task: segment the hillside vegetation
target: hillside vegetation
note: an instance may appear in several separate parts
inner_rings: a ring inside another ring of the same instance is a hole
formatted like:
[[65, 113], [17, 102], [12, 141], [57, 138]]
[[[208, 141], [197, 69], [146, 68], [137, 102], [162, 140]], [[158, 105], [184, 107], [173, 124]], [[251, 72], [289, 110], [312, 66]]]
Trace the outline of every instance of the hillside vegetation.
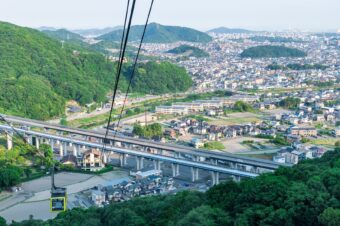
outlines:
[[266, 46], [261, 46], [251, 47], [245, 50], [241, 53], [241, 57], [244, 58], [270, 58], [289, 57], [304, 57], [308, 55], [304, 52], [298, 49], [281, 46], [277, 46], [265, 45]]
[[269, 225], [293, 225], [316, 226], [320, 225], [331, 226], [340, 225], [340, 149], [338, 148], [334, 151], [329, 151], [320, 159], [304, 161], [291, 168], [280, 168], [274, 173], [263, 174], [255, 179], [247, 179], [237, 183], [230, 181], [213, 187], [205, 193], [190, 191], [179, 192], [175, 195], [164, 195], [141, 198], [137, 198], [121, 203], [112, 204], [103, 208], [75, 209], [59, 214], [55, 219], [47, 221], [31, 220], [12, 224], [13, 226], [28, 225], [56, 225], [60, 226], [73, 224], [71, 225], [102, 226], [118, 225], [123, 226], [142, 226], [146, 225], [155, 226], [173, 225], [186, 226], [228, 226], [238, 225], [242, 226]]
[[[0, 112], [38, 119], [47, 119], [59, 115], [64, 111], [65, 101], [70, 99], [78, 101], [82, 105], [95, 101], [100, 102], [106, 100], [106, 95], [113, 87], [116, 74], [116, 64], [106, 59], [103, 54], [69, 44], [62, 47], [60, 41], [51, 38], [36, 30], [17, 26], [7, 23], [0, 22]], [[159, 64], [153, 63], [139, 66], [144, 70], [139, 70], [141, 77], [136, 79], [133, 85], [133, 90], [142, 93], [150, 93], [150, 90], [144, 87], [146, 84], [154, 88], [151, 92], [156, 94], [168, 92], [174, 89], [176, 84], [180, 83], [179, 90], [183, 91], [189, 88], [191, 84], [191, 79], [184, 69], [171, 64]], [[131, 65], [127, 63], [124, 67], [124, 72], [120, 82], [120, 90], [125, 91], [127, 86], [127, 78], [129, 74]], [[147, 74], [150, 74], [153, 79], [150, 85]], [[74, 53], [74, 49], [79, 50]]]
[[167, 53], [176, 54], [185, 56], [190, 57], [195, 57], [199, 58], [204, 57], [209, 57], [209, 54], [203, 50], [197, 47], [192, 46], [188, 45], [180, 45], [180, 46], [167, 51]]
[[[144, 42], [149, 43], [169, 43], [181, 41], [196, 42], [209, 42], [213, 39], [210, 36], [204, 33], [190, 28], [174, 26], [166, 26], [154, 23], [148, 25], [145, 36]], [[141, 37], [144, 26], [142, 25], [135, 25], [137, 26], [132, 26], [130, 32], [129, 37], [129, 41], [139, 41]], [[99, 40], [120, 41], [121, 39], [122, 30], [120, 29], [98, 37], [97, 39]]]

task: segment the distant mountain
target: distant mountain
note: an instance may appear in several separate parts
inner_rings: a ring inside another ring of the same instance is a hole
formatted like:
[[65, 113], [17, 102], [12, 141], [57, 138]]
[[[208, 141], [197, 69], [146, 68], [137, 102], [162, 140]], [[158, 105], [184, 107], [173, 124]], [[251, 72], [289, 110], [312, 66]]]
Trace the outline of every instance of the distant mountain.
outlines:
[[118, 26], [114, 27], [110, 27], [98, 29], [97, 28], [89, 29], [80, 29], [70, 30], [75, 33], [76, 33], [85, 37], [95, 37], [106, 34], [107, 33], [117, 30], [122, 29], [122, 26]]
[[40, 31], [51, 37], [60, 40], [68, 41], [69, 40], [83, 40], [84, 38], [80, 35], [72, 32], [65, 29], [60, 29], [56, 30], [44, 30]]
[[246, 30], [248, 29], [234, 28], [220, 27], [218, 28], [212, 29], [206, 32], [209, 33], [224, 34], [241, 33], [252, 33], [256, 31]]
[[261, 46], [251, 47], [243, 51], [240, 56], [243, 58], [270, 58], [289, 57], [304, 57], [308, 54], [298, 49], [294, 48], [290, 48], [283, 46], [278, 46], [264, 45], [266, 46]]
[[[204, 33], [190, 28], [174, 26], [166, 26], [155, 23], [150, 23], [148, 26], [145, 37], [145, 42], [150, 43], [171, 43], [180, 41], [197, 42], [203, 42], [201, 43], [209, 42], [213, 39], [210, 36]], [[141, 37], [144, 25], [136, 25], [131, 28], [129, 37], [129, 41], [139, 41]], [[98, 37], [99, 40], [120, 41], [121, 39], [122, 29], [120, 29]]]
[[84, 42], [84, 37], [80, 36], [82, 35], [77, 34], [65, 29], [59, 29], [57, 30], [42, 30], [41, 32], [54, 39], [59, 41], [63, 41], [64, 43], [64, 45], [72, 45], [72, 47], [79, 50], [80, 49], [91, 49], [91, 47], [88, 43]]
[[35, 28], [40, 31], [48, 30], [53, 31], [58, 30], [58, 28], [46, 26], [42, 26], [42, 27]]
[[187, 45], [182, 45], [180, 46], [167, 51], [167, 53], [177, 54], [180, 55], [190, 57], [195, 57], [199, 58], [204, 57], [209, 57], [209, 54], [203, 50], [199, 48], [193, 46]]

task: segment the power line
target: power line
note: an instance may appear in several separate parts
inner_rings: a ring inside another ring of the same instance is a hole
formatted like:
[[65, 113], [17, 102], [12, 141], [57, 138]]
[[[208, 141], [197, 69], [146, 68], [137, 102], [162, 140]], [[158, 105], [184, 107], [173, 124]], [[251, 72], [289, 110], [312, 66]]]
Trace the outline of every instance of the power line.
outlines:
[[146, 22], [144, 26], [142, 35], [137, 52], [134, 62], [133, 66], [133, 70], [132, 70], [128, 86], [123, 104], [120, 114], [119, 120], [113, 130], [114, 132], [114, 136], [116, 136], [117, 131], [115, 131], [115, 128], [118, 129], [120, 121], [121, 121], [123, 112], [125, 108], [126, 103], [128, 96], [132, 83], [133, 79], [135, 75], [135, 71], [137, 66], [138, 60], [145, 35], [149, 20], [153, 6], [154, 0], [152, 0], [150, 5], [147, 17]]

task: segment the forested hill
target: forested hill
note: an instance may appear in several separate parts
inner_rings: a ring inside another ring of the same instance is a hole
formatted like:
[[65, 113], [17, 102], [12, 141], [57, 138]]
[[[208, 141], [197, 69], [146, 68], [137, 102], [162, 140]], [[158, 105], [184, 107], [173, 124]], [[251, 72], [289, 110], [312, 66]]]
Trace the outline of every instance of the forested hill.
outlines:
[[65, 29], [60, 29], [56, 30], [42, 30], [42, 32], [51, 37], [60, 40], [68, 41], [69, 40], [83, 40], [84, 38], [80, 35], [72, 32]]
[[30, 225], [43, 226], [51, 225], [66, 226], [71, 225], [102, 226], [118, 225], [123, 226], [175, 226], [231, 226], [235, 225], [244, 226], [266, 225], [327, 226], [340, 226], [340, 147], [334, 151], [329, 151], [320, 159], [304, 161], [291, 168], [280, 168], [274, 173], [263, 174], [255, 179], [244, 180], [239, 183], [227, 182], [214, 187], [205, 193], [189, 191], [180, 192], [175, 195], [168, 195], [137, 198], [121, 203], [112, 204], [103, 208], [75, 209], [59, 214], [55, 219], [47, 221], [30, 220], [19, 223], [13, 223], [12, 226]]
[[177, 54], [190, 57], [198, 57], [196, 58], [205, 57], [209, 57], [209, 54], [203, 50], [197, 47], [192, 46], [188, 45], [179, 45], [181, 46], [172, 49], [166, 52], [168, 53]]
[[[8, 23], [0, 22], [0, 112], [38, 119], [47, 119], [59, 115], [63, 113], [66, 100], [71, 99], [78, 101], [81, 105], [95, 101], [99, 102], [104, 100], [108, 91], [112, 89], [115, 76], [116, 65], [108, 60], [102, 54], [84, 49], [75, 52], [72, 45], [66, 45], [63, 49], [60, 41], [51, 38], [36, 30], [17, 26]], [[162, 81], [162, 87], [166, 86], [167, 90], [175, 89], [173, 80], [191, 80], [185, 71], [178, 77], [167, 72], [171, 71], [182, 70], [174, 65], [167, 65], [167, 71], [161, 70], [163, 64], [153, 64], [153, 67], [148, 67], [146, 73], [150, 73], [154, 74], [154, 70], [158, 72], [159, 77], [166, 75], [167, 79]], [[120, 89], [125, 91], [127, 82], [126, 77], [129, 74], [123, 74]], [[188, 82], [185, 86], [180, 86], [182, 92], [190, 87]], [[137, 91], [141, 91], [138, 87], [138, 81], [132, 88]], [[162, 93], [166, 91], [155, 88], [154, 93]], [[129, 71], [129, 65], [126, 65], [124, 71]]]
[[[190, 28], [174, 26], [166, 26], [155, 23], [148, 24], [147, 30], [145, 36], [145, 42], [150, 43], [169, 43], [181, 41], [196, 42], [209, 42], [213, 39], [210, 36], [204, 33]], [[139, 41], [144, 27], [143, 25], [135, 25], [137, 26], [132, 26], [130, 31], [129, 38], [130, 41]], [[122, 30], [120, 29], [98, 37], [99, 40], [121, 41]]]
[[259, 46], [251, 47], [245, 50], [241, 53], [241, 57], [246, 58], [244, 57], [257, 58], [269, 58], [290, 57], [305, 57], [307, 54], [299, 49], [286, 47], [284, 46], [279, 46], [265, 45], [263, 46]]

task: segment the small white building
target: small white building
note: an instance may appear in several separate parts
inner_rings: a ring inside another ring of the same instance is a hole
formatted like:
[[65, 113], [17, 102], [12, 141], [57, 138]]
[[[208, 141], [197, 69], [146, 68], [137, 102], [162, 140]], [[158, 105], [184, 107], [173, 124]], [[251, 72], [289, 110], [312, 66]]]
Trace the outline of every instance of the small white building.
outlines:
[[157, 106], [155, 110], [156, 113], [159, 114], [172, 114], [185, 115], [189, 114], [189, 109], [187, 107], [181, 106]]
[[102, 206], [102, 202], [103, 204], [106, 200], [105, 197], [106, 197], [104, 192], [103, 192], [99, 190], [92, 190], [91, 195], [91, 199], [94, 204], [98, 206]]

